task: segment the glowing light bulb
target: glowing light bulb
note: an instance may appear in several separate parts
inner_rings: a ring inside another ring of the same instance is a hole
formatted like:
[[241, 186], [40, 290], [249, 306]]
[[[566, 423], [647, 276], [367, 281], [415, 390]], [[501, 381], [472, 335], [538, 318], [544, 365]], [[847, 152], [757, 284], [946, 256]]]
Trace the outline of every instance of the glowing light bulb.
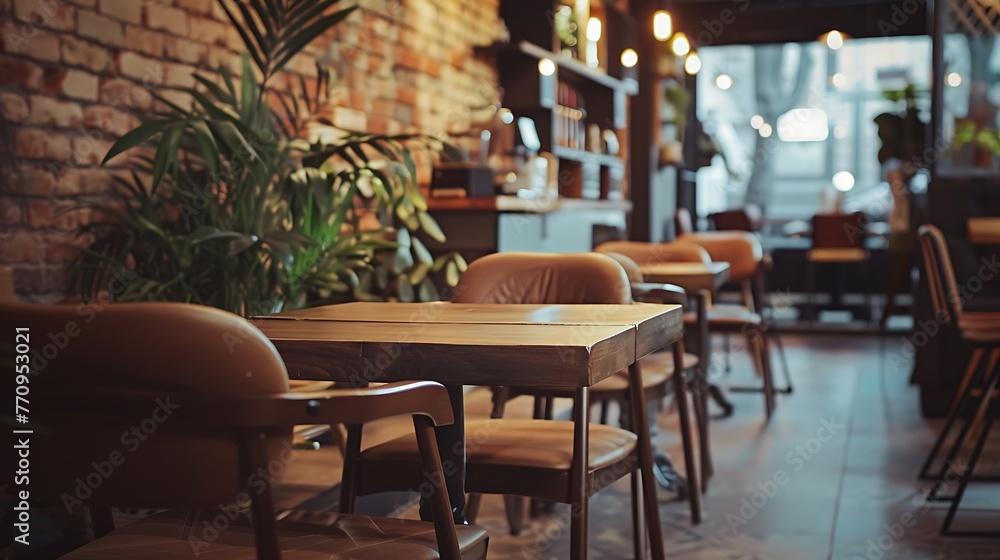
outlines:
[[659, 41], [664, 42], [668, 40], [673, 33], [672, 26], [672, 19], [670, 13], [662, 10], [655, 13], [653, 20], [653, 33], [655, 38]]
[[538, 63], [538, 70], [540, 74], [546, 76], [550, 76], [554, 74], [556, 69], [556, 65], [551, 59], [547, 58], [541, 58]]
[[846, 192], [851, 190], [855, 184], [855, 177], [849, 172], [845, 171], [841, 171], [833, 175], [832, 182], [835, 189], [841, 192]]
[[621, 52], [620, 60], [623, 67], [630, 68], [634, 67], [638, 61], [638, 55], [634, 49], [628, 48]]
[[828, 47], [832, 50], [837, 50], [841, 48], [844, 44], [844, 37], [842, 33], [836, 30], [831, 30], [826, 36], [826, 43]]
[[758, 130], [761, 137], [765, 138], [769, 138], [773, 132], [773, 128], [770, 124], [764, 123]]
[[685, 60], [684, 67], [685, 71], [690, 75], [695, 75], [699, 72], [702, 67], [702, 63], [699, 56], [696, 52], [691, 52]]
[[948, 86], [953, 87], [957, 87], [961, 85], [962, 81], [962, 76], [956, 72], [952, 72], [947, 75], [945, 81]]
[[674, 37], [672, 44], [672, 51], [677, 56], [685, 56], [691, 51], [690, 43], [686, 36], [682, 33], [677, 33]]
[[596, 42], [600, 40], [602, 33], [602, 25], [601, 20], [595, 17], [591, 17], [588, 21], [586, 33], [586, 38], [590, 41]]
[[751, 127], [758, 130], [765, 124], [763, 117], [760, 115], [754, 115], [750, 120]]
[[722, 90], [727, 90], [731, 88], [734, 84], [734, 79], [729, 75], [724, 73], [718, 75], [715, 82], [718, 88]]

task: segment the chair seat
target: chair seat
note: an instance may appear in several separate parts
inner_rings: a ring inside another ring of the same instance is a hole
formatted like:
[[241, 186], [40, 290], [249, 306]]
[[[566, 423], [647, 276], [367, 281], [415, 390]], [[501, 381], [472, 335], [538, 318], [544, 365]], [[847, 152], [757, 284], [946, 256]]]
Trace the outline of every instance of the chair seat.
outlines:
[[[381, 560], [387, 558], [431, 560], [439, 558], [433, 524], [427, 522], [298, 510], [292, 510], [278, 524], [282, 560]], [[91, 560], [119, 558], [141, 559], [208, 558], [222, 560], [257, 560], [253, 529], [243, 516], [231, 521], [221, 510], [204, 510], [199, 512], [170, 511], [151, 516], [116, 530], [62, 557], [68, 560]], [[463, 560], [485, 560], [488, 537], [484, 530], [474, 526], [458, 526], [457, 531]], [[224, 530], [220, 532], [206, 530], [205, 523]]]
[[1000, 330], [1000, 312], [964, 312], [961, 317], [958, 325], [961, 330], [966, 331], [983, 331]]
[[[760, 314], [740, 305], [718, 305], [708, 309], [706, 314], [709, 330], [724, 329], [738, 330], [746, 326], [754, 326], [761, 325], [763, 320]], [[691, 326], [697, 325], [697, 315], [693, 311], [684, 314], [684, 321], [686, 325]]]
[[870, 255], [867, 250], [859, 248], [818, 248], [807, 251], [807, 260], [819, 263], [849, 263], [862, 262], [868, 260]]
[[991, 346], [1000, 343], [1000, 329], [995, 329], [991, 330], [963, 330], [962, 335], [965, 339], [971, 342]]
[[[670, 380], [674, 372], [672, 352], [658, 352], [640, 359], [643, 376], [643, 386], [644, 390], [660, 387]], [[623, 370], [591, 387], [590, 395], [593, 400], [603, 400], [627, 396], [629, 384], [628, 371]], [[513, 388], [512, 396], [524, 395], [563, 398], [571, 398], [575, 395], [573, 390], [559, 387], [532, 387], [530, 388]], [[684, 371], [688, 370], [698, 365], [699, 359], [697, 355], [685, 353], [684, 358]]]
[[[493, 466], [568, 471], [572, 464], [574, 423], [566, 421], [536, 420], [492, 419], [466, 422], [467, 456], [467, 470], [471, 479], [479, 469]], [[589, 469], [593, 471], [609, 466], [626, 458], [636, 446], [637, 436], [628, 430], [598, 424], [589, 424]], [[417, 462], [418, 458], [416, 439], [411, 436], [403, 436], [364, 450], [361, 454], [361, 462]]]

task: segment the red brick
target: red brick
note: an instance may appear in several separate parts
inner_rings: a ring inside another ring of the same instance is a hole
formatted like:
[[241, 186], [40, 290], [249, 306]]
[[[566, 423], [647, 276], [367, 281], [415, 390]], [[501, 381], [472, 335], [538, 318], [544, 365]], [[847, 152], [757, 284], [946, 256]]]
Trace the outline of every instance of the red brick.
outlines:
[[119, 60], [119, 69], [122, 75], [142, 81], [147, 80], [158, 84], [164, 82], [164, 65], [161, 61], [143, 56], [132, 52], [126, 51], [121, 53]]
[[68, 97], [90, 101], [94, 101], [98, 100], [99, 80], [97, 76], [80, 70], [71, 69], [66, 74], [62, 84], [62, 94]]
[[195, 17], [190, 17], [190, 26], [191, 30], [190, 37], [195, 38], [200, 42], [207, 44], [213, 44], [224, 47], [227, 43], [227, 28], [226, 24], [207, 18]]
[[33, 233], [25, 231], [20, 231], [0, 236], [0, 259], [4, 262], [15, 262], [20, 263], [37, 262], [41, 255], [40, 238]]
[[64, 102], [42, 95], [32, 95], [30, 99], [30, 112], [27, 122], [31, 124], [62, 128], [79, 128], [83, 121], [83, 113], [79, 103]]
[[24, 56], [34, 60], [53, 62], [59, 61], [60, 56], [60, 44], [58, 36], [50, 32], [41, 30], [28, 24], [13, 25], [7, 24], [3, 28], [4, 39], [3, 43], [5, 52]]
[[16, 18], [37, 27], [43, 27], [65, 31], [73, 31], [76, 19], [75, 15], [76, 9], [58, 0], [14, 0], [14, 13]]
[[148, 28], [153, 29], [166, 31], [181, 36], [189, 36], [189, 26], [187, 13], [179, 9], [155, 3], [146, 4], [146, 24]]
[[142, 23], [142, 2], [135, 0], [99, 0], [98, 8], [100, 13], [118, 19], [131, 23], [138, 24]]
[[164, 44], [166, 37], [164, 34], [146, 29], [142, 27], [133, 25], [127, 25], [125, 31], [125, 49], [133, 51], [137, 51], [153, 57], [161, 57], [164, 51]]
[[113, 68], [113, 58], [111, 53], [108, 49], [74, 37], [64, 36], [62, 43], [62, 60], [65, 64], [73, 66], [80, 66], [98, 73], [102, 73]]
[[198, 64], [205, 60], [208, 52], [208, 46], [203, 43], [181, 38], [167, 37], [165, 43], [167, 57], [171, 59], [190, 64]]
[[153, 97], [145, 87], [125, 79], [115, 78], [106, 80], [101, 84], [100, 97], [100, 102], [118, 110], [143, 112], [151, 109]]
[[191, 87], [195, 85], [195, 81], [193, 77], [196, 68], [188, 65], [172, 63], [166, 63], [165, 80], [166, 85], [176, 87]]
[[78, 27], [77, 32], [79, 36], [92, 39], [102, 44], [117, 47], [123, 46], [124, 42], [124, 27], [121, 22], [111, 18], [87, 11], [81, 11], [78, 15]]
[[43, 72], [41, 67], [29, 61], [0, 55], [0, 76], [3, 76], [5, 83], [16, 85], [29, 90], [37, 90], [41, 89]]
[[57, 178], [55, 186], [55, 195], [60, 196], [73, 196], [103, 194], [110, 193], [112, 189], [112, 174], [109, 170], [101, 168], [97, 169], [71, 168]]
[[59, 66], [48, 66], [43, 69], [42, 88], [42, 93], [49, 96], [58, 96], [62, 90], [62, 84], [69, 69]]
[[[47, 262], [66, 262], [74, 260], [79, 254], [78, 248], [81, 243], [74, 234], [66, 233], [59, 233], [55, 234], [49, 234], [44, 237], [45, 245], [45, 253], [44, 257]], [[80, 219], [74, 217], [73, 222], [80, 222]]]
[[0, 200], [0, 225], [10, 228], [10, 227], [20, 225], [22, 221], [22, 212], [20, 202], [16, 199], [9, 197], [2, 197]]
[[176, 0], [176, 6], [184, 9], [191, 13], [202, 15], [211, 15], [214, 3], [203, 0]]
[[88, 128], [97, 130], [101, 132], [115, 136], [121, 136], [135, 128], [135, 117], [125, 112], [118, 111], [110, 107], [98, 105], [92, 105], [84, 109], [83, 114], [83, 119], [84, 125]]
[[26, 203], [27, 217], [29, 226], [35, 229], [54, 229], [68, 231], [76, 231], [89, 216], [89, 212], [79, 209], [80, 205], [75, 201], [61, 201], [53, 203], [47, 200], [30, 200]]
[[28, 128], [20, 128], [16, 134], [16, 154], [20, 157], [28, 159], [45, 159], [66, 162], [69, 158], [71, 151], [70, 139], [63, 133], [51, 133], [40, 130]]
[[0, 116], [7, 121], [16, 122], [22, 122], [29, 116], [29, 108], [26, 99], [21, 95], [10, 92], [0, 92]]
[[56, 182], [55, 176], [51, 172], [22, 165], [18, 171], [11, 172], [8, 177], [10, 194], [40, 196], [48, 196], [52, 194], [54, 190]]
[[[73, 138], [72, 144], [73, 160], [77, 165], [94, 166], [100, 165], [113, 144], [113, 140], [107, 139], [100, 135], [92, 136], [80, 136]], [[128, 160], [128, 153], [122, 153], [111, 160], [105, 165], [112, 166], [120, 166], [126, 164]]]
[[69, 0], [69, 2], [73, 4], [81, 7], [90, 8], [96, 8], [97, 4], [97, 0]]

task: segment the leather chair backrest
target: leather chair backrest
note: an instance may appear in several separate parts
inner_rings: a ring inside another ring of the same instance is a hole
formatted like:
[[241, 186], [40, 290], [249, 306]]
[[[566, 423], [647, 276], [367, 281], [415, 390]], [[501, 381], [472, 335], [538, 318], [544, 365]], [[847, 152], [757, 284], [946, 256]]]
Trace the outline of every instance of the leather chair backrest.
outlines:
[[631, 292], [629, 280], [623, 268], [612, 258], [597, 253], [555, 254], [509, 252], [488, 255], [472, 262], [460, 278], [454, 301], [461, 303], [585, 304], [590, 303], [631, 304]]
[[812, 220], [812, 248], [834, 248], [838, 249], [853, 248], [864, 248], [866, 233], [864, 222], [864, 215], [861, 211], [848, 214], [816, 214]]
[[644, 276], [640, 267], [634, 260], [623, 254], [615, 252], [603, 252], [601, 253], [615, 260], [625, 271], [630, 283], [640, 283], [644, 282]]
[[[0, 329], [9, 334], [19, 327], [29, 327], [33, 374], [30, 380], [32, 402], [44, 407], [46, 396], [85, 399], [97, 388], [125, 389], [211, 395], [244, 396], [284, 393], [288, 388], [287, 370], [273, 345], [256, 327], [238, 316], [212, 308], [170, 303], [90, 304], [48, 306], [0, 303]], [[148, 416], [138, 417], [117, 416], [68, 418], [59, 410], [34, 410], [31, 419], [52, 432], [51, 441], [41, 441], [31, 449], [33, 471], [45, 484], [32, 484], [32, 496], [65, 503], [67, 497], [81, 501], [83, 506], [155, 507], [159, 508], [230, 505], [254, 481], [240, 467], [240, 442], [243, 436], [208, 425], [194, 429], [182, 422], [171, 426], [171, 416], [178, 413], [169, 402], [150, 399]], [[267, 475], [279, 479], [290, 454], [290, 429], [260, 435], [269, 463], [274, 466]], [[11, 345], [0, 344], [0, 361], [13, 360]], [[37, 439], [42, 439], [45, 430], [39, 429]]]
[[946, 241], [943, 234], [936, 226], [927, 224], [920, 226], [918, 233], [921, 244], [924, 269], [931, 294], [932, 305], [936, 316], [941, 317], [944, 323], [950, 322], [953, 316], [957, 321], [961, 317], [962, 305], [960, 294]]
[[667, 243], [656, 243], [625, 241], [614, 241], [601, 244], [594, 249], [598, 253], [615, 253], [622, 254], [641, 266], [652, 264], [668, 262], [694, 262], [707, 263], [711, 262], [711, 258], [706, 250], [697, 244], [684, 241], [675, 241]]

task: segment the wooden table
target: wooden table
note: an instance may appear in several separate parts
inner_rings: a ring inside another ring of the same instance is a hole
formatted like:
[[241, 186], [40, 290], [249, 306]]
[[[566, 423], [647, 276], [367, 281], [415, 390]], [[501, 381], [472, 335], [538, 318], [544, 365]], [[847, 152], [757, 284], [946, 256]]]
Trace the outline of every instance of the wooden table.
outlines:
[[726, 262], [696, 263], [681, 262], [667, 262], [640, 266], [646, 282], [664, 283], [673, 284], [679, 286], [689, 293], [694, 294], [704, 290], [712, 294], [727, 281], [729, 277], [730, 264]]
[[[628, 367], [632, 375], [639, 376], [638, 358], [681, 339], [684, 323], [679, 305], [572, 305], [352, 303], [265, 317], [250, 318], [276, 346], [294, 379], [348, 381], [358, 385], [405, 380], [431, 380], [452, 385], [525, 386], [560, 386], [575, 389], [573, 466], [585, 474], [588, 460], [589, 387]], [[633, 395], [633, 429], [637, 434], [645, 514], [654, 558], [663, 559], [663, 546], [645, 402], [640, 387]], [[587, 541], [587, 509], [572, 517], [572, 557], [586, 558]], [[571, 481], [576, 502], [583, 504], [587, 496], [584, 475]], [[464, 442], [461, 403], [454, 404], [460, 439]]]
[[710, 383], [708, 379], [708, 368], [711, 360], [707, 316], [706, 312], [716, 291], [728, 280], [730, 266], [728, 262], [695, 263], [679, 262], [665, 262], [647, 265], [640, 267], [647, 282], [674, 284], [684, 289], [696, 302], [698, 327], [693, 346], [699, 357], [699, 364], [693, 390], [695, 407], [699, 428], [701, 479], [702, 490], [707, 489], [707, 484], [714, 470], [711, 457], [708, 415], [708, 397], [710, 393], [723, 407], [732, 407], [720, 388]]

